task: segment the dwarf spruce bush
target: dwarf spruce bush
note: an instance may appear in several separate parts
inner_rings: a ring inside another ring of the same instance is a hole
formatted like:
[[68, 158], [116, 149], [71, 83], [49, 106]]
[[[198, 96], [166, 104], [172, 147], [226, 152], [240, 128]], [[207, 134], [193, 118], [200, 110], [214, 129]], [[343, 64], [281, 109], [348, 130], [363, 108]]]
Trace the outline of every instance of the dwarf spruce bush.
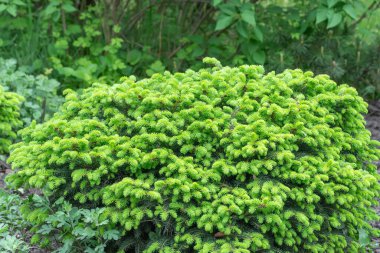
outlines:
[[5, 92], [3, 88], [0, 83], [0, 155], [3, 155], [7, 153], [12, 140], [16, 137], [15, 128], [20, 126], [22, 123], [20, 120], [20, 110], [19, 106], [22, 101], [22, 97], [14, 93], [9, 92]]
[[215, 59], [205, 58], [206, 62], [216, 66], [195, 72], [154, 74], [151, 78], [138, 81], [133, 77], [124, 78], [121, 83], [111, 86], [96, 84], [80, 93], [68, 91], [62, 110], [50, 120], [40, 125], [33, 125], [21, 131], [22, 141], [14, 146], [10, 161], [19, 171], [7, 178], [14, 187], [39, 187], [53, 199], [63, 196], [78, 207], [105, 207], [103, 215], [123, 233], [124, 248], [147, 252], [360, 252], [359, 231], [372, 235], [377, 233], [368, 222], [378, 218], [370, 206], [377, 204], [380, 188], [374, 160], [379, 159], [378, 142], [371, 140], [369, 131], [365, 129], [362, 113], [367, 111], [366, 104], [353, 88], [343, 85], [338, 85], [327, 76], [299, 70], [287, 70], [279, 75], [273, 72], [266, 74], [261, 66], [222, 67]]

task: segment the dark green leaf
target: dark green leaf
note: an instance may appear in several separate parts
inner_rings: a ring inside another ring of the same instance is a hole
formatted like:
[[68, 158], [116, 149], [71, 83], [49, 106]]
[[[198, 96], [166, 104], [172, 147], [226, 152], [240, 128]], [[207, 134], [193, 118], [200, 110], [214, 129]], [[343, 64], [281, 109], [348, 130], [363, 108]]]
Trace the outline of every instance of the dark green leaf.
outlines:
[[263, 42], [263, 34], [261, 30], [257, 25], [254, 30], [254, 34], [256, 39], [261, 42]]
[[317, 10], [316, 19], [316, 24], [318, 24], [326, 20], [327, 18], [327, 9], [325, 8], [320, 8]]
[[232, 16], [228, 16], [222, 15], [224, 16], [220, 16], [217, 21], [215, 29], [216, 31], [221, 30], [222, 30], [227, 27], [233, 22], [234, 18]]
[[139, 50], [134, 49], [130, 51], [127, 55], [127, 60], [129, 64], [134, 65], [135, 65], [141, 60], [142, 54]]
[[228, 16], [232, 16], [236, 14], [236, 10], [234, 6], [230, 4], [221, 4], [223, 5], [219, 5], [218, 7], [221, 11], [222, 12], [226, 15]]
[[44, 15], [47, 17], [51, 15], [55, 12], [59, 10], [58, 9], [57, 6], [51, 3], [52, 4], [50, 4], [46, 7], [44, 11]]
[[201, 47], [198, 46], [196, 47], [192, 50], [192, 52], [191, 56], [194, 58], [195, 58], [199, 57], [205, 53], [205, 49]]
[[351, 4], [346, 4], [345, 6], [344, 4], [343, 10], [352, 18], [356, 20], [357, 18], [357, 14], [354, 8]]
[[20, 6], [25, 6], [26, 5], [24, 1], [20, 0], [13, 0], [12, 3]]
[[0, 13], [4, 11], [5, 9], [6, 11], [7, 6], [4, 4], [0, 4]]
[[215, 6], [219, 5], [222, 1], [223, 0], [213, 0], [213, 5]]
[[265, 62], [265, 52], [262, 50], [258, 50], [260, 51], [254, 51], [253, 54], [253, 60], [257, 63], [261, 65], [263, 65]]
[[16, 17], [17, 13], [17, 9], [16, 5], [12, 5], [8, 6], [6, 10], [7, 10], [8, 13], [14, 17]]
[[242, 20], [249, 24], [253, 26], [256, 26], [255, 14], [254, 11], [250, 10], [244, 10], [241, 14]]
[[329, 17], [327, 28], [328, 29], [332, 28], [340, 24], [342, 20], [342, 15], [338, 13], [334, 13], [331, 17]]
[[62, 5], [63, 10], [69, 13], [75, 12], [76, 10], [76, 8], [70, 3], [66, 3]]
[[245, 38], [248, 38], [248, 31], [246, 26], [243, 22], [239, 21], [237, 24], [236, 29], [239, 35]]
[[327, 0], [328, 8], [331, 8], [336, 5], [336, 3], [340, 0]]

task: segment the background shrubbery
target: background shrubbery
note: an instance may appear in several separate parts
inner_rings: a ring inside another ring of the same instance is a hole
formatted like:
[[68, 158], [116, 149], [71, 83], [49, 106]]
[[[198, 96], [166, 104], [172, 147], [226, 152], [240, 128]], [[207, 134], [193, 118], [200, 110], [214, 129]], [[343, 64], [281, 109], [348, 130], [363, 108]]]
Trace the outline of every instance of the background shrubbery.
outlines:
[[13, 59], [4, 60], [0, 58], [0, 83], [5, 90], [14, 92], [23, 96], [25, 100], [21, 107], [21, 116], [25, 126], [30, 124], [34, 120], [40, 123], [52, 116], [53, 113], [57, 111], [59, 106], [63, 100], [63, 98], [57, 95], [57, 91], [60, 85], [55, 79], [49, 79], [44, 75], [35, 76], [26, 74], [24, 71], [17, 69], [17, 62]]
[[[52, 203], [63, 196], [69, 202], [64, 209], [46, 218], [51, 210], [32, 206], [23, 209], [23, 213], [38, 234], [47, 235], [55, 229], [67, 230], [61, 242], [72, 245], [75, 239], [82, 235], [82, 247], [104, 247], [110, 252], [122, 249], [143, 252], [252, 252], [260, 250], [273, 250], [283, 252], [358, 252], [364, 249], [360, 243], [360, 235], [378, 236], [379, 232], [368, 223], [378, 218], [371, 206], [376, 205], [380, 190], [378, 170], [372, 162], [380, 158], [379, 143], [371, 140], [362, 115], [366, 110], [366, 104], [353, 88], [337, 84], [325, 75], [314, 76], [311, 72], [288, 70], [277, 75], [273, 72], [265, 75], [262, 66], [223, 67], [214, 59], [205, 59], [207, 63], [216, 64], [215, 68], [171, 74], [167, 72], [136, 82], [134, 77], [124, 78], [123, 83], [112, 85], [96, 84], [80, 93], [68, 91], [61, 111], [45, 123], [28, 127], [21, 131], [21, 142], [14, 145], [9, 160], [20, 171], [9, 176], [7, 181], [15, 188], [37, 188], [47, 195]], [[77, 228], [65, 227], [74, 218]], [[79, 211], [76, 207], [94, 211]], [[106, 244], [111, 239], [117, 241]]]
[[299, 68], [319, 73], [325, 73], [341, 83], [345, 82], [355, 85], [363, 95], [372, 98], [379, 96], [380, 61], [379, 45], [380, 3], [374, 0], [330, 0], [314, 1], [294, 0], [290, 1], [280, 0], [231, 0], [227, 1], [217, 0], [176, 1], [170, 0], [105, 0], [85, 1], [63, 0], [41, 0], [35, 1], [12, 0], [0, 2], [0, 56], [7, 58], [15, 58], [26, 71], [36, 74], [50, 72], [53, 77], [63, 84], [62, 88], [81, 88], [86, 87], [96, 80], [116, 81], [123, 75], [149, 76], [157, 72], [161, 73], [165, 70], [176, 71], [200, 67], [199, 60], [207, 55], [220, 59], [222, 63], [229, 65], [252, 64], [264, 64], [267, 70], [282, 71], [287, 68]]

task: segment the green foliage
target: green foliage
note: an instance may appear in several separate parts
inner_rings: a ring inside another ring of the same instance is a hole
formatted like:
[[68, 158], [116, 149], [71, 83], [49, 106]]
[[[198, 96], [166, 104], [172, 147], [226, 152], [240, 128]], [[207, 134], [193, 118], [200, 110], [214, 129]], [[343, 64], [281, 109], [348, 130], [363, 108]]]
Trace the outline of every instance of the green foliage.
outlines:
[[[6, 178], [13, 187], [39, 188], [49, 196], [51, 202], [64, 196], [65, 200], [79, 208], [102, 208], [101, 218], [109, 220], [112, 229], [116, 229], [121, 233], [120, 248], [140, 252], [244, 252], [268, 251], [285, 252], [361, 252], [363, 233], [374, 237], [380, 232], [372, 228], [369, 222], [378, 218], [371, 206], [376, 204], [380, 193], [379, 176], [373, 161], [380, 159], [379, 142], [371, 140], [362, 115], [367, 111], [367, 105], [354, 89], [346, 85], [338, 85], [326, 75], [313, 75], [311, 71], [287, 70], [278, 74], [272, 72], [265, 74], [262, 66], [223, 67], [216, 59], [206, 58], [205, 62], [215, 67], [181, 73], [153, 74], [151, 78], [138, 81], [132, 76], [112, 86], [98, 83], [80, 93], [66, 91], [66, 102], [52, 119], [42, 124], [33, 124], [20, 132], [22, 141], [14, 145], [9, 160], [18, 171]], [[56, 226], [73, 217], [56, 212], [49, 221], [48, 227]], [[44, 212], [34, 206], [24, 210], [26, 217], [40, 217]], [[70, 207], [66, 213], [77, 209]]]
[[[110, 229], [109, 221], [103, 214], [105, 208], [87, 209], [79, 209], [75, 207], [61, 198], [52, 204], [44, 197], [37, 195], [32, 195], [28, 200], [23, 203], [23, 212], [28, 214], [24, 218], [34, 225], [31, 230], [34, 234], [31, 239], [31, 243], [36, 244], [40, 244], [45, 247], [52, 247], [55, 249], [50, 252], [63, 253], [73, 253], [77, 252], [94, 253], [100, 253], [105, 252], [106, 243], [120, 239], [120, 232], [116, 230]], [[31, 206], [34, 210], [30, 210]]]
[[20, 208], [22, 204], [22, 200], [19, 196], [14, 194], [10, 194], [0, 189], [0, 251], [6, 253], [25, 253], [29, 252], [29, 248], [25, 240], [26, 237], [24, 229], [29, 225], [22, 217], [20, 213]]
[[[126, 67], [120, 56], [124, 52], [120, 52], [122, 39], [118, 38], [119, 26], [107, 18], [112, 14], [106, 14], [108, 4], [97, 1], [96, 5], [82, 3], [77, 1], [65, 0], [53, 0], [49, 1], [22, 1], [23, 5], [18, 9], [16, 18], [6, 13], [0, 14], [0, 28], [4, 31], [2, 35], [3, 47], [3, 55], [10, 57], [16, 56], [21, 65], [25, 64], [30, 71], [40, 72], [45, 68], [54, 70], [54, 74], [62, 81], [69, 83], [69, 87], [78, 87], [79, 83], [85, 86], [99, 79], [111, 80], [123, 74], [122, 70]], [[16, 46], [11, 40], [17, 41]], [[102, 19], [103, 14], [108, 16]], [[116, 15], [111, 18], [118, 18]]]
[[24, 6], [25, 5], [24, 1], [20, 0], [4, 0], [0, 1], [0, 13], [5, 13], [12, 16], [12, 17], [16, 17], [17, 15], [17, 10], [20, 6]]
[[0, 83], [6, 90], [14, 92], [23, 96], [25, 100], [21, 107], [21, 116], [25, 125], [29, 125], [34, 120], [41, 122], [51, 117], [54, 112], [58, 110], [59, 105], [63, 102], [63, 98], [57, 95], [57, 91], [60, 85], [56, 80], [47, 78], [46, 76], [42, 75], [35, 76], [27, 74], [21, 70], [17, 70], [17, 62], [13, 59], [5, 60], [0, 58]]
[[[37, 248], [29, 244], [37, 244], [49, 249], [49, 252], [64, 253], [73, 253], [77, 252], [94, 253], [100, 253], [105, 252], [107, 242], [118, 240], [120, 237], [120, 232], [116, 230], [110, 229], [109, 221], [103, 214], [105, 208], [87, 209], [78, 209], [61, 198], [51, 205], [47, 198], [34, 194], [25, 199], [16, 194], [11, 194], [4, 191], [0, 190], [0, 251], [6, 253], [29, 253], [31, 248]], [[35, 210], [29, 213], [31, 207]], [[21, 212], [29, 214], [23, 216]]]
[[12, 141], [16, 137], [15, 128], [16, 128], [22, 125], [22, 123], [19, 118], [20, 118], [20, 110], [19, 106], [22, 100], [22, 97], [14, 93], [9, 92], [5, 92], [3, 88], [0, 83], [0, 155], [3, 155], [8, 152], [8, 148]]
[[280, 71], [289, 68], [299, 68], [328, 74], [339, 82], [355, 84], [361, 93], [370, 99], [380, 95], [379, 45], [380, 35], [379, 29], [380, 3], [375, 0], [332, 0], [310, 1], [298, 0], [286, 1], [282, 0], [268, 1], [232, 0], [225, 1], [119, 0], [75, 1], [71, 0], [45, 0], [33, 1], [19, 0], [0, 2], [0, 55], [5, 58], [16, 58], [20, 64], [33, 73], [42, 73], [47, 69], [53, 69], [52, 76], [67, 87], [76, 89], [87, 87], [95, 81], [112, 82], [123, 76], [134, 74], [138, 77], [150, 76], [154, 73], [161, 73], [166, 69], [173, 71], [182, 71], [190, 67], [194, 69], [200, 68], [199, 60], [205, 56], [218, 57], [224, 64], [237, 65], [245, 63], [265, 65], [266, 69]]

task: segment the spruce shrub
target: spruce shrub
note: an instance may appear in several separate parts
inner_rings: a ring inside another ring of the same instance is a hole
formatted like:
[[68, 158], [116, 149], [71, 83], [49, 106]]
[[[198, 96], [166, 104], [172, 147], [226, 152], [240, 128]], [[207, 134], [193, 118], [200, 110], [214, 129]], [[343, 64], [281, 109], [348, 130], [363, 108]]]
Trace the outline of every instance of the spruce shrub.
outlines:
[[16, 136], [15, 129], [16, 128], [23, 124], [20, 120], [20, 108], [19, 106], [22, 101], [22, 97], [14, 93], [10, 92], [5, 92], [2, 86], [0, 84], [0, 155], [5, 155], [9, 151], [9, 147]]
[[[370, 139], [362, 114], [367, 112], [367, 105], [354, 89], [346, 85], [338, 85], [327, 76], [299, 70], [287, 70], [279, 74], [273, 72], [265, 74], [262, 66], [222, 67], [218, 61], [207, 57], [204, 61], [215, 66], [195, 72], [154, 74], [151, 78], [137, 81], [131, 76], [112, 86], [96, 84], [80, 93], [66, 91], [66, 101], [60, 111], [51, 120], [39, 125], [34, 124], [21, 131], [22, 141], [14, 146], [9, 160], [19, 171], [7, 178], [14, 187], [29, 187], [40, 188], [53, 200], [63, 196], [77, 207], [105, 208], [103, 214], [123, 235], [122, 247], [146, 252], [357, 252], [362, 250], [359, 240], [359, 234], [375, 235], [379, 233], [368, 222], [378, 218], [370, 206], [376, 205], [380, 190], [376, 168], [372, 162], [379, 159], [379, 142]], [[28, 209], [29, 215], [38, 216], [38, 210]]]

